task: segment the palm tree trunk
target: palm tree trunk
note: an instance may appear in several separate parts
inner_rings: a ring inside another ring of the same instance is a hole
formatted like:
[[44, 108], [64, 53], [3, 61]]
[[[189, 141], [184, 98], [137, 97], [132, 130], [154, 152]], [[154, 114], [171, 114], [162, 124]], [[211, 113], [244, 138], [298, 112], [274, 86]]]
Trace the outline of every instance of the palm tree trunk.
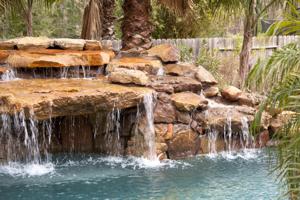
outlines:
[[255, 23], [255, 0], [251, 0], [253, 1], [250, 1], [248, 13], [247, 11], [244, 24], [244, 29], [243, 42], [242, 49], [240, 55], [240, 62], [239, 73], [241, 80], [242, 84], [244, 82], [249, 72], [251, 67], [249, 61], [250, 63], [250, 58], [252, 47], [252, 41], [254, 33]]
[[102, 19], [103, 15], [102, 8], [102, 0], [90, 0], [84, 11], [83, 22], [81, 37], [81, 38], [86, 39], [90, 39], [101, 40], [102, 32]]
[[115, 18], [114, 14], [115, 6], [115, 0], [103, 0], [103, 21], [102, 25], [103, 27], [102, 39], [107, 40], [114, 40], [115, 38], [115, 33], [114, 24]]
[[27, 0], [27, 11], [25, 15], [27, 16], [25, 16], [26, 22], [26, 32], [27, 36], [31, 36], [33, 35], [32, 22], [32, 12], [33, 0]]
[[142, 50], [149, 49], [152, 45], [151, 38], [151, 34], [153, 30], [152, 22], [150, 22], [151, 8], [151, 0], [124, 0], [123, 8], [124, 12], [124, 19], [122, 23], [122, 50], [127, 50], [131, 49]]

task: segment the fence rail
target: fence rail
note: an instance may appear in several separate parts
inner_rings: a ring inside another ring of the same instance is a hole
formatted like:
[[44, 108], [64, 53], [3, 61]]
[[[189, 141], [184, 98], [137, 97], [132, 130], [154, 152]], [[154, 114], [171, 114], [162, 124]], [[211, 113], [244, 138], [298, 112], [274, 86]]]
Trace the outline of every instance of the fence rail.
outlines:
[[[188, 47], [192, 49], [195, 56], [198, 56], [201, 50], [201, 49], [205, 48], [210, 50], [227, 51], [233, 51], [237, 49], [241, 46], [242, 42], [242, 37], [231, 38], [227, 38], [217, 37], [215, 38], [201, 38], [179, 39], [157, 39], [153, 40], [153, 45], [164, 44], [173, 44], [179, 47], [184, 46]], [[270, 50], [272, 51], [276, 49], [286, 45], [292, 42], [300, 42], [300, 36], [275, 36], [271, 37], [254, 37], [252, 43], [252, 50]], [[114, 50], [121, 50], [121, 40], [115, 40], [111, 42]], [[103, 41], [104, 45], [111, 41]]]

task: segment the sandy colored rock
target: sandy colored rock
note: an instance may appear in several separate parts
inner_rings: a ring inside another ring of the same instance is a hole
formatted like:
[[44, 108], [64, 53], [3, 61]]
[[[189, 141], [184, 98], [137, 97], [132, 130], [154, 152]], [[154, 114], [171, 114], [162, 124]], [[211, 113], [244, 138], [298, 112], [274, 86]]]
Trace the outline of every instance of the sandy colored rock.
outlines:
[[205, 89], [203, 93], [205, 97], [209, 98], [217, 96], [219, 93], [219, 88], [214, 86], [213, 86], [211, 87], [210, 87], [206, 89]]
[[12, 39], [10, 40], [4, 40], [0, 41], [0, 50], [13, 50], [16, 46], [16, 41]]
[[62, 50], [46, 49], [48, 50], [32, 51], [11, 51], [7, 52], [7, 51], [0, 53], [0, 55], [6, 52], [8, 55], [5, 60], [5, 63], [11, 66], [16, 68], [20, 67], [29, 68], [37, 68], [42, 67], [46, 68], [53, 67], [61, 67], [84, 66], [101, 66], [109, 63], [111, 59], [111, 52], [107, 51], [72, 51]]
[[102, 46], [100, 41], [94, 40], [85, 40], [84, 50], [88, 50], [97, 51], [102, 50]]
[[8, 113], [13, 114], [22, 110], [24, 110], [27, 117], [30, 109], [34, 112], [36, 119], [48, 119], [51, 112], [51, 117], [71, 115], [82, 115], [95, 112], [98, 110], [110, 110], [114, 108], [119, 108], [121, 109], [134, 107], [142, 102], [145, 94], [153, 93], [152, 89], [137, 87], [127, 87], [119, 85], [109, 84], [105, 80], [65, 79], [32, 79], [30, 80], [19, 80], [0, 83], [0, 98], [1, 104], [0, 109], [0, 113]]
[[149, 56], [156, 56], [160, 58], [163, 62], [178, 62], [180, 58], [180, 51], [174, 46], [170, 44], [162, 44], [153, 47], [147, 51]]
[[179, 93], [176, 93], [171, 96], [173, 102], [177, 109], [181, 111], [185, 111], [189, 112], [195, 109], [199, 108], [203, 108], [207, 106], [208, 102], [206, 99], [201, 96], [191, 92], [183, 92]]
[[82, 51], [84, 48], [85, 44], [85, 40], [81, 39], [77, 39], [61, 38], [56, 38], [58, 39], [54, 39], [54, 46], [61, 49], [65, 50], [69, 50]]
[[149, 81], [149, 79], [145, 73], [139, 70], [122, 69], [120, 68], [112, 72], [108, 75], [108, 79], [113, 83], [117, 83], [128, 84], [133, 83], [131, 84], [142, 85], [146, 85]]
[[199, 92], [202, 90], [202, 84], [199, 82], [191, 78], [187, 77], [164, 76], [163, 76], [151, 76], [151, 81], [148, 86], [154, 89], [159, 92], [173, 93], [176, 92], [182, 92], [186, 91]]
[[222, 88], [221, 94], [224, 99], [231, 101], [237, 101], [242, 93], [243, 92], [239, 89], [233, 86], [229, 86], [225, 87], [223, 90]]
[[196, 75], [195, 75], [198, 80], [202, 83], [210, 85], [214, 85], [218, 83], [217, 81], [211, 73], [203, 67], [199, 65], [197, 68]]
[[259, 105], [260, 103], [264, 98], [263, 96], [251, 93], [242, 92], [242, 94], [238, 97], [238, 101], [239, 105], [245, 105], [254, 107], [255, 106]]
[[122, 58], [117, 58], [112, 60], [109, 64], [107, 68], [107, 72], [115, 71], [115, 69], [120, 68], [124, 68], [129, 69], [138, 70], [149, 73], [150, 74], [156, 75], [159, 71], [163, 67], [160, 61], [156, 59], [143, 57], [120, 57]]
[[178, 132], [177, 131], [175, 135], [168, 143], [168, 154], [171, 160], [172, 159], [177, 159], [184, 158], [198, 154], [200, 149], [200, 140], [197, 134], [190, 129], [186, 129]]
[[177, 76], [184, 76], [194, 78], [197, 69], [198, 68], [191, 64], [168, 64], [164, 66], [165, 73], [168, 75]]
[[35, 50], [46, 49], [53, 46], [54, 43], [53, 39], [50, 39], [46, 37], [25, 37], [21, 38], [13, 39], [16, 41], [16, 45], [18, 50]]

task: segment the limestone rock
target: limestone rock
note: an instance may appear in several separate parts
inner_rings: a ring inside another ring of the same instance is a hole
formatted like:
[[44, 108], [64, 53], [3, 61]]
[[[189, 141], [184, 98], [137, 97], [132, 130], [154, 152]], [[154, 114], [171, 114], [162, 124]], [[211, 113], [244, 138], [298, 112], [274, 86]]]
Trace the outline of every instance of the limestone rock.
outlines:
[[187, 91], [200, 92], [202, 88], [202, 87], [201, 83], [191, 78], [187, 77], [183, 77], [165, 76], [152, 76], [150, 77], [151, 81], [149, 84], [149, 86], [159, 92], [164, 92], [168, 93], [181, 92]]
[[105, 51], [72, 51], [64, 50], [46, 49], [48, 50], [32, 51], [10, 51], [7, 56], [4, 62], [12, 67], [19, 68], [19, 67], [26, 68], [40, 68], [61, 67], [84, 66], [101, 66], [109, 63], [111, 59], [111, 52]]
[[168, 154], [170, 158], [171, 159], [175, 159], [184, 158], [195, 155], [199, 152], [200, 148], [200, 140], [198, 136], [195, 132], [190, 129], [186, 129], [175, 133], [175, 135], [168, 143]]
[[190, 64], [168, 64], [164, 66], [165, 73], [168, 75], [178, 76], [182, 76], [194, 78], [197, 69], [194, 65]]
[[158, 95], [158, 98], [154, 112], [154, 119], [155, 123], [173, 123], [175, 120], [175, 108], [172, 104], [172, 102], [170, 96], [166, 94], [162, 93]]
[[15, 42], [18, 50], [35, 50], [46, 49], [53, 46], [53, 40], [46, 37], [22, 37], [24, 38], [19, 38], [11, 40]]
[[71, 50], [82, 51], [85, 45], [85, 40], [81, 39], [77, 39], [61, 38], [57, 38], [59, 39], [54, 39], [54, 46], [55, 46], [64, 50]]
[[224, 129], [225, 128], [226, 128], [228, 123], [230, 122], [232, 131], [236, 133], [241, 131], [242, 125], [242, 121], [243, 119], [247, 119], [248, 123], [252, 122], [254, 120], [254, 116], [256, 112], [256, 110], [250, 107], [244, 106], [221, 106], [219, 107], [208, 107], [207, 112], [199, 112], [194, 116], [194, 120], [196, 120], [200, 125], [206, 129], [214, 128], [214, 129], [220, 133], [223, 133]]
[[172, 100], [177, 109], [181, 111], [185, 111], [189, 112], [195, 109], [200, 108], [204, 108], [207, 106], [208, 102], [206, 99], [201, 96], [198, 95], [191, 92], [182, 92], [180, 93], [176, 93], [172, 95]]
[[107, 68], [107, 72], [115, 71], [115, 69], [120, 68], [132, 69], [137, 70], [143, 71], [149, 73], [147, 74], [151, 74], [156, 75], [159, 71], [159, 70], [163, 68], [163, 67], [160, 61], [159, 60], [148, 57], [120, 57], [122, 58], [117, 58], [111, 61], [108, 66]]
[[102, 46], [100, 41], [94, 40], [87, 40], [85, 41], [84, 50], [88, 50], [97, 51], [102, 50]]
[[214, 86], [210, 87], [204, 90], [204, 96], [208, 98], [214, 97], [218, 95], [219, 93], [219, 88]]
[[254, 107], [255, 106], [259, 105], [260, 103], [263, 99], [263, 97], [261, 96], [256, 94], [243, 92], [238, 98], [238, 101], [239, 105], [245, 105]]
[[121, 109], [135, 107], [141, 103], [145, 94], [153, 93], [154, 91], [148, 88], [136, 87], [129, 87], [107, 83], [105, 80], [67, 79], [33, 79], [29, 80], [19, 80], [0, 83], [0, 100], [1, 104], [0, 109], [0, 113], [8, 113], [13, 115], [17, 112], [24, 110], [27, 117], [31, 109], [34, 113], [37, 120], [46, 119], [50, 117], [54, 117], [70, 115], [82, 115], [96, 112], [100, 110], [110, 110], [114, 108], [117, 108]]
[[239, 89], [233, 86], [228, 86], [224, 88], [221, 92], [222, 97], [227, 100], [232, 101], [237, 101], [242, 93], [243, 92]]
[[198, 80], [202, 83], [210, 85], [214, 85], [218, 83], [217, 81], [212, 74], [203, 67], [199, 65], [195, 75]]
[[191, 116], [189, 112], [184, 112], [176, 110], [176, 121], [180, 123], [186, 124], [190, 124], [191, 120], [192, 120]]
[[10, 39], [12, 40], [6, 40], [0, 41], [0, 50], [14, 50], [12, 49], [16, 48], [16, 40]]
[[159, 141], [161, 142], [167, 140], [171, 140], [169, 139], [173, 138], [173, 124], [155, 124], [155, 128], [156, 138], [160, 138]]
[[153, 47], [147, 51], [149, 56], [156, 56], [160, 58], [163, 62], [178, 62], [180, 58], [180, 53], [178, 49], [174, 46], [170, 44], [162, 44]]
[[144, 72], [138, 70], [122, 69], [115, 69], [117, 70], [112, 72], [108, 75], [108, 79], [113, 83], [117, 83], [128, 84], [132, 83], [138, 85], [145, 85], [149, 82], [149, 78], [147, 76]]

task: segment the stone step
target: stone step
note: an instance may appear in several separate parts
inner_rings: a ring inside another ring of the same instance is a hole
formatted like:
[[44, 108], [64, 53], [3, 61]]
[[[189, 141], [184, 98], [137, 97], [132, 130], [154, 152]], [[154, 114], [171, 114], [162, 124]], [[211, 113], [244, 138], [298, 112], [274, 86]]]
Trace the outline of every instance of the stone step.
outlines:
[[0, 113], [13, 115], [24, 110], [26, 117], [30, 117], [30, 113], [34, 113], [35, 118], [38, 120], [43, 120], [59, 116], [76, 115], [82, 115], [115, 108], [122, 109], [134, 107], [142, 102], [144, 95], [155, 92], [152, 89], [139, 87], [134, 87], [111, 84], [106, 81], [106, 79], [100, 78], [92, 80], [82, 79], [42, 79], [20, 80], [0, 82]]
[[42, 50], [25, 50], [27, 51], [19, 50], [0, 50], [0, 64], [5, 65], [12, 68], [54, 68], [75, 67], [82, 66], [87, 67], [102, 66], [108, 64], [115, 55], [114, 55], [113, 51], [108, 50], [86, 51], [65, 50], [49, 49], [44, 49]]

